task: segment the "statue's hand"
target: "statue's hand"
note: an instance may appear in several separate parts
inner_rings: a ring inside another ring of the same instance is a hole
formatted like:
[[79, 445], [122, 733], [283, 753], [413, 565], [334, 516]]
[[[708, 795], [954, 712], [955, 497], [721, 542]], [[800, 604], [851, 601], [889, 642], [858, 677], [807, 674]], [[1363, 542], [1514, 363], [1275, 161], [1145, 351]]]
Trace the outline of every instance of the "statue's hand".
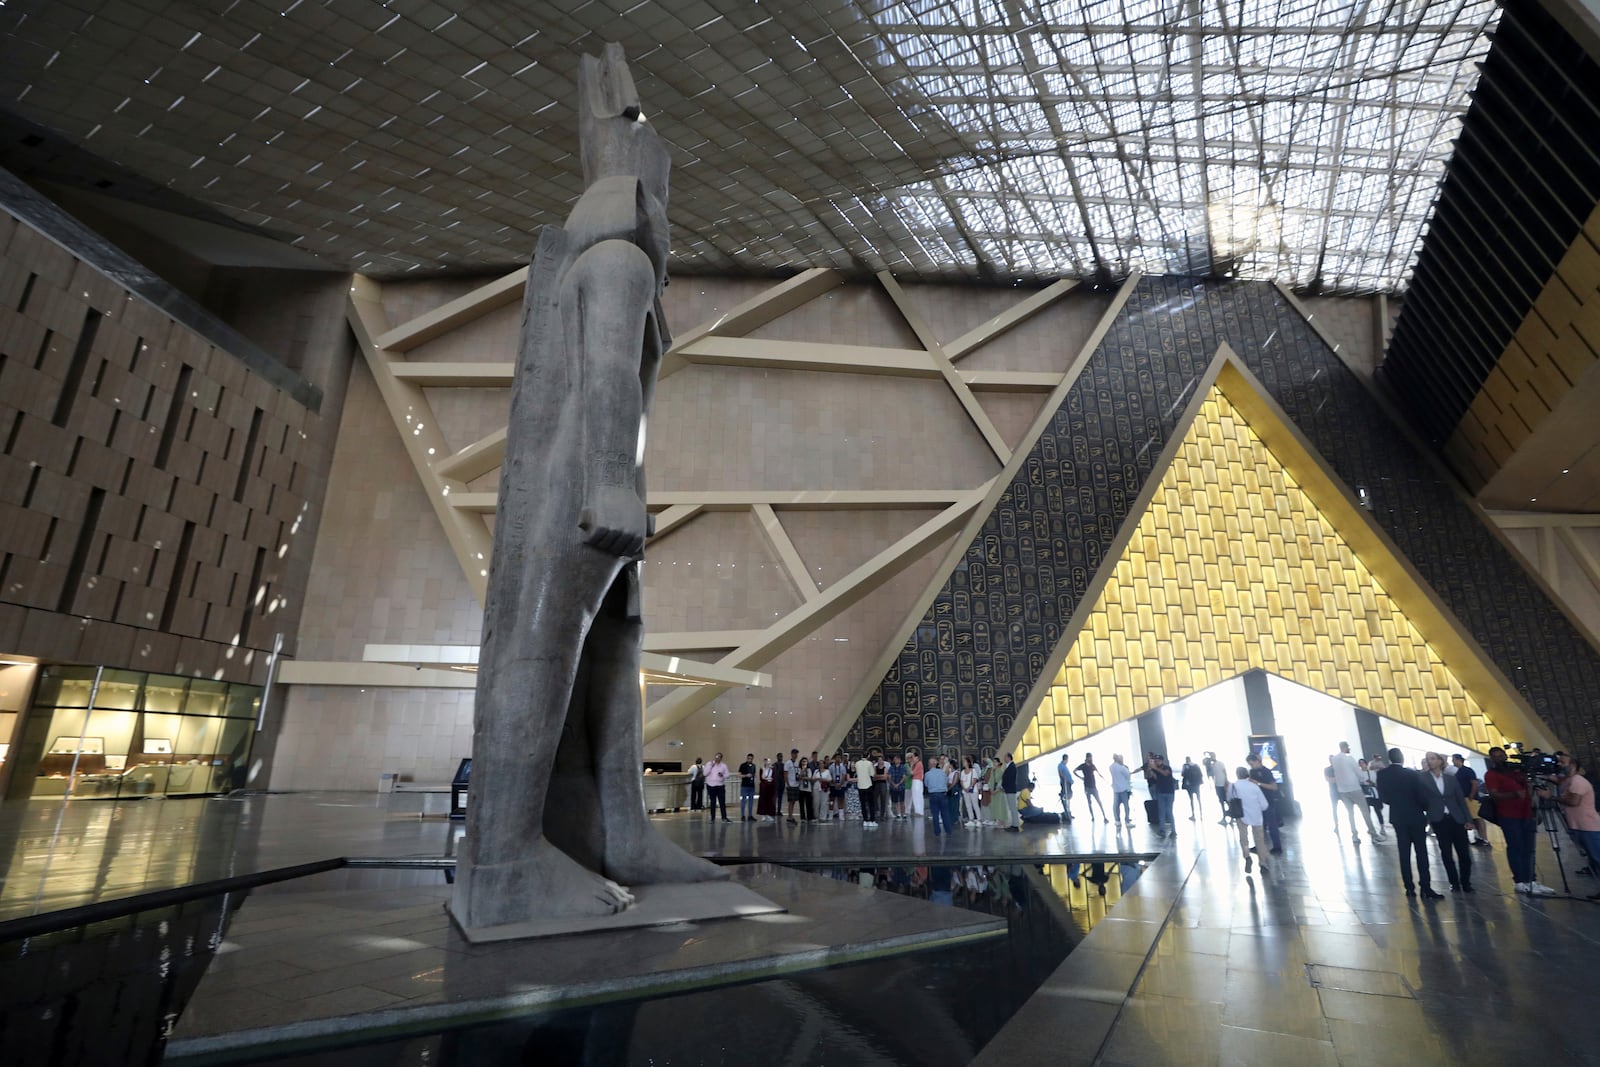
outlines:
[[585, 544], [624, 559], [636, 557], [642, 552], [648, 528], [648, 517], [644, 503], [633, 488], [618, 486], [601, 486], [591, 491], [587, 505], [581, 511], [578, 523], [585, 536]]

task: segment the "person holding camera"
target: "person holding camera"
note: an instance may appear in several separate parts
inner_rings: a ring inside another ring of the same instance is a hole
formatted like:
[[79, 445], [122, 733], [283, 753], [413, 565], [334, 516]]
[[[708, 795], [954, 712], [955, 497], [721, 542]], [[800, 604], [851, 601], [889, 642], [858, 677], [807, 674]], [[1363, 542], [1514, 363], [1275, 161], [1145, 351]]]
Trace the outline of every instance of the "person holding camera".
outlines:
[[[1591, 870], [1600, 871], [1600, 810], [1596, 809], [1595, 791], [1592, 784], [1583, 773], [1580, 757], [1558, 752], [1557, 757], [1561, 762], [1561, 774], [1552, 780], [1560, 786], [1559, 796], [1554, 797], [1561, 806], [1562, 814], [1571, 835], [1582, 847], [1589, 861]], [[1542, 799], [1552, 799], [1552, 790], [1537, 790]], [[1587, 898], [1600, 901], [1600, 892]]]
[[1534, 856], [1537, 839], [1537, 827], [1533, 816], [1532, 796], [1526, 776], [1521, 769], [1509, 762], [1505, 750], [1497, 746], [1489, 750], [1489, 767], [1483, 777], [1481, 795], [1493, 801], [1496, 820], [1506, 840], [1506, 852], [1516, 891], [1531, 895], [1544, 896], [1555, 895], [1555, 890], [1535, 880]]

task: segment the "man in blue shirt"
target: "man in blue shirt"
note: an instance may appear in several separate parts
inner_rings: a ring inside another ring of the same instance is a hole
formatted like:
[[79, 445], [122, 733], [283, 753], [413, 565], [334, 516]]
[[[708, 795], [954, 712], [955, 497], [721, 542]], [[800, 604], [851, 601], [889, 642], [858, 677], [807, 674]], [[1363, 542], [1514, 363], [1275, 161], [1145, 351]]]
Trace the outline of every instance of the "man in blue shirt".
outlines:
[[927, 793], [932, 801], [928, 806], [934, 836], [942, 836], [942, 827], [953, 830], [953, 826], [947, 826], [948, 814], [948, 805], [943, 801], [948, 790], [948, 778], [942, 757], [934, 756], [924, 769], [924, 782]]

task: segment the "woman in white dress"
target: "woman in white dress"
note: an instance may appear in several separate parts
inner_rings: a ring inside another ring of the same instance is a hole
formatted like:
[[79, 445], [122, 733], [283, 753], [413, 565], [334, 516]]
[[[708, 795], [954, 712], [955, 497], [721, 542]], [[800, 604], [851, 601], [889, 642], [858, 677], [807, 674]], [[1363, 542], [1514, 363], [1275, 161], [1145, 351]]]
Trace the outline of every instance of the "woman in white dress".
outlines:
[[970, 828], [977, 828], [981, 822], [978, 786], [981, 778], [971, 755], [963, 757], [963, 765], [959, 775], [962, 791], [963, 815], [963, 826]]

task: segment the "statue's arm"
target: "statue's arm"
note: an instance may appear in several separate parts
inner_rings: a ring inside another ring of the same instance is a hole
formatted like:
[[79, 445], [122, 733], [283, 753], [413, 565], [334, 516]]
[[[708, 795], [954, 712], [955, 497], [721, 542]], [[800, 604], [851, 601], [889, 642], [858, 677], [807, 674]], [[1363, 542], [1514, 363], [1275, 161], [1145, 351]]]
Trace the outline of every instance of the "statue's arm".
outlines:
[[642, 461], [644, 390], [638, 368], [656, 294], [656, 275], [648, 257], [636, 244], [614, 238], [597, 243], [577, 257], [567, 276], [562, 303], [570, 357], [577, 362], [582, 387], [578, 399], [583, 429], [583, 502], [578, 521], [588, 545], [623, 558], [639, 555], [646, 535], [647, 517], [642, 491]]

